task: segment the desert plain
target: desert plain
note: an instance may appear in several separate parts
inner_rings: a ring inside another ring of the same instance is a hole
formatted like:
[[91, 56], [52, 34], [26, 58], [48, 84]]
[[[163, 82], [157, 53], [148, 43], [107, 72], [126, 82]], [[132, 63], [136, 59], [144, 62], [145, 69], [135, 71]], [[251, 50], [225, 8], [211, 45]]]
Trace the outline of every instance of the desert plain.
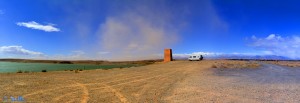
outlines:
[[89, 70], [77, 71], [77, 74], [73, 71], [33, 72], [35, 73], [0, 73], [0, 101], [2, 101], [4, 96], [12, 97], [22, 96], [25, 103], [108, 103], [112, 102], [115, 103], [140, 103], [144, 102], [153, 103], [205, 103], [210, 102], [223, 103], [232, 102], [236, 103], [245, 102], [250, 103], [273, 102], [280, 102], [295, 103], [300, 102], [300, 67], [291, 67], [279, 65], [272, 63], [253, 61], [210, 60], [205, 60], [201, 61], [174, 61], [165, 63], [159, 62], [145, 66], [125, 68], [117, 68], [106, 70]]

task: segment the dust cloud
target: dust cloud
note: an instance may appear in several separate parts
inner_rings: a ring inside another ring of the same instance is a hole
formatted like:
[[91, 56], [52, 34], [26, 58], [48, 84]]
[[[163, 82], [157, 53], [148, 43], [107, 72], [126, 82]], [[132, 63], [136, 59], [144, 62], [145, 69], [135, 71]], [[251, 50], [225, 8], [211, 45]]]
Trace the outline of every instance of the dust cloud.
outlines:
[[[130, 7], [123, 11], [118, 14], [113, 15], [107, 17], [105, 22], [99, 26], [98, 34], [100, 35], [100, 44], [103, 51], [110, 52], [105, 54], [104, 58], [112, 60], [129, 60], [152, 59], [156, 59], [161, 58], [162, 55], [160, 55], [163, 51], [164, 48], [169, 47], [177, 41], [180, 28], [180, 21], [175, 21], [176, 14], [171, 14], [173, 13], [171, 9], [166, 7], [164, 3], [156, 5], [150, 3], [146, 5], [138, 6], [142, 3], [136, 3], [133, 7]], [[147, 3], [149, 2], [142, 2]]]

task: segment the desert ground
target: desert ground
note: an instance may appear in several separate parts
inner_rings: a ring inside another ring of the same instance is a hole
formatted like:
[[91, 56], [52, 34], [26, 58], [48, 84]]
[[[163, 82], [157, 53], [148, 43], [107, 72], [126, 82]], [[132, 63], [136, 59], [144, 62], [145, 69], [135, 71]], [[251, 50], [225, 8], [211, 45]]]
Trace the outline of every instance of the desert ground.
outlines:
[[267, 63], [274, 64], [283, 66], [294, 67], [300, 67], [300, 61], [263, 61]]
[[4, 73], [0, 74], [0, 103], [3, 96], [22, 96], [26, 102], [31, 103], [93, 103], [106, 102], [125, 103], [148, 102], [163, 102], [167, 103], [182, 102], [190, 103], [213, 102], [237, 102], [235, 103], [246, 102], [256, 103], [265, 102], [300, 102], [300, 68], [294, 68], [252, 61], [205, 60], [201, 61], [174, 61], [166, 63], [156, 63], [146, 66], [126, 68], [118, 68], [107, 70], [86, 70], [76, 73], [73, 71], [66, 71], [30, 73]]

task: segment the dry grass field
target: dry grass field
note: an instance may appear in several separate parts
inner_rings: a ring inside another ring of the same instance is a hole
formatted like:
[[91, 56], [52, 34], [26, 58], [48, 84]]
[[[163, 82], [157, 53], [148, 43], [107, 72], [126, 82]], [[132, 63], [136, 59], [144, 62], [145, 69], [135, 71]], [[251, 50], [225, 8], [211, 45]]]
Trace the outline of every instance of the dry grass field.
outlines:
[[300, 61], [264, 61], [267, 63], [279, 65], [283, 66], [294, 67], [300, 67]]
[[211, 68], [211, 64], [200, 62], [175, 61], [168, 63], [158, 63], [146, 66], [127, 68], [117, 68], [109, 70], [93, 70], [79, 71], [79, 73], [68, 71], [49, 72], [43, 73], [42, 72], [36, 73], [22, 73], [0, 74], [0, 88], [2, 89], [0, 92], [0, 96], [22, 96], [28, 102], [34, 102], [39, 103], [43, 102], [52, 103], [62, 103], [66, 102], [73, 103], [83, 103], [90, 102], [88, 103], [107, 102], [121, 102], [125, 103], [134, 102], [160, 102], [167, 101], [163, 98], [167, 96], [172, 92], [172, 88], [175, 83], [179, 82], [185, 78], [185, 76], [195, 69]]
[[239, 69], [240, 67], [240, 69], [244, 68], [248, 69], [252, 68], [256, 68], [260, 67], [260, 64], [256, 62], [252, 61], [245, 61], [229, 60], [218, 60], [217, 62], [216, 60], [212, 66], [212, 68], [234, 68]]
[[[27, 103], [88, 103], [111, 102], [118, 103], [163, 102], [169, 103], [180, 102], [192, 103], [199, 102], [279, 102], [286, 99], [291, 100], [287, 102], [294, 102], [294, 98], [299, 97], [298, 92], [300, 92], [298, 84], [261, 84], [250, 81], [249, 76], [243, 76], [246, 74], [236, 75], [234, 73], [227, 76], [221, 74], [225, 71], [220, 71], [212, 66], [218, 64], [234, 65], [233, 68], [250, 68], [248, 66], [253, 67], [252, 63], [241, 61], [209, 60], [205, 60], [203, 61], [176, 61], [165, 63], [156, 63], [146, 66], [127, 68], [118, 68], [107, 70], [93, 70], [77, 71], [78, 73], [74, 71], [66, 71], [30, 73], [22, 73], [0, 74], [0, 96], [23, 96], [23, 97]], [[296, 93], [290, 93], [289, 98], [277, 98], [288, 93], [281, 92], [285, 86], [289, 86], [287, 91], [291, 89]], [[241, 69], [233, 69], [237, 71]], [[251, 70], [258, 70], [256, 69], [248, 69]]]

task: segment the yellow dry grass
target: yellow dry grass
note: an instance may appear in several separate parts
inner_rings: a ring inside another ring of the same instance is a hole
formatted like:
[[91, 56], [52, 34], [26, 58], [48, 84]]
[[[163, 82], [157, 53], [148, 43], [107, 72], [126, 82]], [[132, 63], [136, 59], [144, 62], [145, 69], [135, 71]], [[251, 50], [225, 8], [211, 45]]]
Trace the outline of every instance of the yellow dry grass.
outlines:
[[264, 61], [267, 63], [279, 65], [283, 66], [294, 67], [300, 67], [300, 61]]
[[[201, 61], [174, 61], [166, 63], [155, 63], [151, 65], [137, 67], [125, 68], [121, 69], [117, 68], [108, 70], [87, 70], [76, 72], [65, 71], [30, 73], [12, 73], [8, 74], [4, 73], [0, 74], [0, 102], [3, 96], [15, 96], [13, 97], [22, 96], [27, 103], [112, 103], [142, 103], [146, 102], [155, 103], [208, 103], [212, 102], [221, 103], [251, 103], [274, 102], [285, 102], [292, 103], [300, 101], [299, 96], [300, 95], [299, 82], [295, 81], [287, 82], [283, 84], [279, 83], [261, 83], [260, 81], [268, 78], [264, 78], [267, 72], [260, 72], [260, 69], [243, 70], [237, 69], [228, 69], [229, 71], [211, 68], [213, 64], [223, 65], [227, 68], [253, 68], [258, 66], [256, 62], [240, 61], [216, 60], [205, 60]], [[254, 75], [262, 75], [261, 78], [252, 77], [246, 74], [248, 73], [259, 72]], [[293, 78], [293, 75], [285, 75], [285, 77]], [[226, 75], [231, 72], [235, 74]], [[224, 74], [217, 74], [219, 73], [226, 73]]]
[[228, 68], [256, 68], [260, 67], [260, 64], [256, 62], [252, 61], [245, 61], [229, 60], [217, 60], [217, 62], [216, 60], [212, 66], [212, 68], [223, 68], [221, 69]]
[[186, 77], [192, 70], [199, 69], [209, 68], [212, 62], [208, 61], [196, 62], [180, 61], [173, 61], [175, 62], [163, 63], [158, 63], [146, 66], [126, 68], [121, 69], [117, 68], [109, 70], [91, 70], [79, 71], [75, 70], [75, 72], [63, 71], [40, 73], [20, 73], [0, 74], [0, 96], [22, 96], [29, 103], [39, 103], [43, 102], [50, 103], [60, 103], [71, 102], [80, 103], [117, 102], [125, 103], [140, 102], [163, 102], [165, 97], [171, 93], [173, 85]]

